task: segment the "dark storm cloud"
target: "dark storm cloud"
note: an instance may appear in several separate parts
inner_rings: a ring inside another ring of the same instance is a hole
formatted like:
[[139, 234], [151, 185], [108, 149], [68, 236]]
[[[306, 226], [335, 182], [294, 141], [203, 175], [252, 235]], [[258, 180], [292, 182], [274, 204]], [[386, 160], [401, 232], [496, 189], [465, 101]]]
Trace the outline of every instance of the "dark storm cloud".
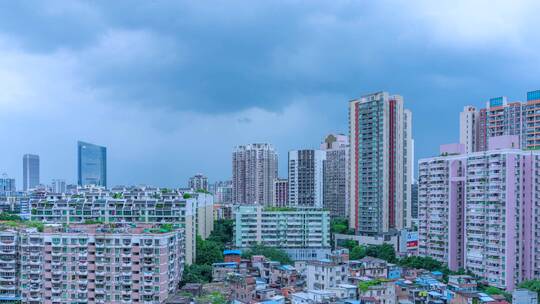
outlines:
[[[394, 64], [403, 60], [413, 69], [418, 68], [412, 55], [428, 51], [414, 41], [398, 40], [403, 30], [397, 20], [382, 20], [378, 18], [381, 8], [367, 2], [332, 4], [324, 2], [291, 2], [286, 5], [267, 2], [216, 1], [210, 4], [197, 1], [156, 1], [24, 2], [3, 2], [0, 25], [8, 34], [16, 36], [25, 48], [33, 52], [53, 52], [64, 48], [76, 52], [90, 49], [101, 41], [111, 30], [145, 33], [148, 37], [157, 36], [156, 40], [143, 41], [135, 38], [117, 53], [111, 53], [109, 58], [89, 55], [83, 59], [89, 63], [80, 71], [84, 81], [90, 86], [108, 90], [112, 101], [163, 106], [179, 110], [190, 110], [206, 112], [233, 112], [255, 106], [276, 111], [287, 105], [293, 95], [305, 95], [325, 93], [344, 93], [353, 97], [365, 90], [374, 90], [393, 85], [387, 74], [391, 68], [394, 78], [402, 78]], [[122, 60], [140, 46], [160, 49], [160, 43], [166, 43], [163, 48], [147, 57]], [[178, 57], [170, 62], [161, 63], [164, 57]], [[122, 35], [112, 38], [122, 40]], [[149, 42], [159, 45], [144, 45]]]
[[[417, 157], [433, 156], [439, 144], [457, 140], [458, 114], [465, 104], [481, 105], [490, 96], [508, 95], [513, 99], [522, 99], [526, 90], [540, 88], [540, 76], [534, 68], [540, 64], [534, 21], [536, 4], [532, 1], [507, 4], [495, 1], [460, 1], [449, 3], [424, 1], [154, 1], [0, 1], [0, 107], [38, 111], [39, 120], [26, 118], [27, 125], [18, 125], [18, 144], [37, 150], [36, 124], [44, 134], [54, 134], [59, 122], [42, 121], [65, 110], [63, 123], [71, 128], [62, 138], [66, 148], [82, 134], [109, 145], [118, 155], [113, 181], [120, 183], [149, 180], [158, 184], [169, 184], [177, 173], [183, 177], [202, 170], [221, 178], [229, 176], [230, 148], [245, 141], [271, 141], [281, 150], [281, 159], [285, 161], [287, 149], [317, 146], [325, 132], [347, 132], [347, 101], [360, 95], [382, 90], [403, 95], [407, 106], [413, 110], [414, 130]], [[163, 170], [155, 178], [154, 163], [162, 159], [163, 144], [174, 157], [170, 159], [183, 169], [181, 173]], [[146, 160], [147, 171], [135, 173], [129, 158]], [[212, 151], [203, 162], [192, 161], [201, 156], [200, 146]], [[28, 151], [5, 150], [1, 153], [21, 154]], [[26, 117], [10, 116], [17, 122]]]

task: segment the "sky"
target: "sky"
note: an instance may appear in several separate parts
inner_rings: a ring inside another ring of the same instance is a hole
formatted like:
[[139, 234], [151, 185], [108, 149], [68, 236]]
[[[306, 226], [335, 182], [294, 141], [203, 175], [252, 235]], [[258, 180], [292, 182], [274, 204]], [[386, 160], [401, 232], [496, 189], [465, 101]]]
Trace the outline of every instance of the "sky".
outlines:
[[483, 106], [490, 97], [505, 95], [511, 100], [524, 100], [526, 92], [540, 88], [540, 43], [537, 18], [540, 7], [539, 1], [316, 1], [166, 1], [162, 0], [128, 1], [0, 1], [0, 3], [0, 172], [16, 178], [18, 188], [22, 187], [22, 156], [26, 153], [39, 153], [41, 160], [41, 182], [47, 184], [58, 177], [70, 183], [76, 183], [76, 141], [81, 140], [106, 146], [108, 150], [108, 185], [146, 184], [171, 187], [186, 185], [189, 176], [202, 172], [212, 181], [227, 179], [231, 177], [231, 153], [234, 146], [255, 142], [268, 142], [274, 144], [280, 158], [279, 175], [286, 178], [287, 152], [292, 149], [317, 148], [327, 133], [348, 133], [348, 100], [373, 92], [384, 91], [403, 96], [407, 108], [412, 109], [416, 159], [436, 155], [440, 144], [458, 141], [459, 113], [465, 105]]

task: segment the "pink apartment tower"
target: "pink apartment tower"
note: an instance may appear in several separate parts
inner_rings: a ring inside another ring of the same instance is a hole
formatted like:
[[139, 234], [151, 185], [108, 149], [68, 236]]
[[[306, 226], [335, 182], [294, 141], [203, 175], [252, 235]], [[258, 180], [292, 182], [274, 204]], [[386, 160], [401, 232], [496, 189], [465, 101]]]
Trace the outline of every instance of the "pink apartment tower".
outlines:
[[512, 291], [520, 281], [539, 277], [540, 253], [534, 252], [540, 237], [535, 237], [540, 231], [534, 224], [538, 216], [539, 204], [535, 198], [540, 196], [540, 189], [535, 186], [540, 177], [540, 152], [520, 150], [520, 136], [507, 136], [491, 137], [486, 151], [466, 153], [466, 147], [462, 144], [441, 145], [441, 156], [419, 160], [419, 191], [418, 195], [419, 211], [419, 254], [425, 256], [429, 256], [446, 264], [452, 270], [465, 269], [484, 279], [491, 285]]

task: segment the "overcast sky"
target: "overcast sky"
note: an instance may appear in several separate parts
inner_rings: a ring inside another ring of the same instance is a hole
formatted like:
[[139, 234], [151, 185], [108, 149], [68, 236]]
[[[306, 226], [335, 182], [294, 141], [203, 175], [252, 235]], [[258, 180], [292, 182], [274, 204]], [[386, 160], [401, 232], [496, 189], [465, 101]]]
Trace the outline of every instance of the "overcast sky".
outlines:
[[35, 153], [41, 156], [41, 181], [48, 184], [54, 177], [76, 182], [76, 141], [81, 140], [108, 146], [108, 184], [147, 184], [167, 186], [184, 186], [188, 177], [198, 172], [208, 175], [212, 181], [230, 178], [232, 146], [253, 142], [270, 142], [277, 148], [280, 159], [280, 175], [286, 177], [287, 150], [317, 146], [328, 132], [348, 132], [348, 100], [369, 93], [382, 90], [404, 96], [406, 106], [412, 110], [417, 159], [437, 154], [439, 144], [458, 141], [458, 113], [466, 104], [481, 105], [490, 97], [506, 95], [512, 100], [524, 100], [526, 91], [540, 88], [540, 38], [538, 20], [540, 5], [538, 1], [421, 1], [84, 1], [61, 1], [0, 1], [0, 16], [0, 171], [16, 178], [18, 189], [22, 186], [22, 154]]

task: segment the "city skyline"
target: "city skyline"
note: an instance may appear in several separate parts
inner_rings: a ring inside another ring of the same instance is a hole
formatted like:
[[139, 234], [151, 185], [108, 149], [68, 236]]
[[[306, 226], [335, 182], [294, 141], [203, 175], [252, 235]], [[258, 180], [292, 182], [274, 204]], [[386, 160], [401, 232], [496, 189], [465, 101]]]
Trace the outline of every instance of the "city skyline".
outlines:
[[536, 24], [540, 1], [360, 1], [205, 1], [50, 0], [42, 2], [0, 1], [0, 129], [4, 135], [0, 152], [0, 302], [38, 304], [78, 303], [99, 304], [237, 303], [242, 304], [410, 304], [540, 304], [540, 74], [533, 68], [540, 65]]
[[[170, 186], [184, 184], [189, 176], [202, 171], [211, 181], [230, 179], [230, 154], [233, 146], [257, 142], [269, 142], [275, 146], [281, 159], [285, 159], [289, 150], [317, 148], [320, 138], [329, 133], [347, 133], [347, 101], [377, 91], [400, 92], [415, 116], [416, 159], [436, 154], [439, 142], [456, 142], [459, 136], [457, 116], [466, 104], [482, 107], [489, 98], [505, 95], [511, 100], [525, 100], [525, 92], [539, 89], [540, 75], [528, 72], [540, 61], [532, 22], [538, 3], [470, 3], [466, 1], [450, 4], [395, 2], [358, 3], [350, 2], [311, 2], [305, 5], [244, 2], [206, 6], [189, 2], [107, 3], [70, 2], [31, 4], [7, 2], [1, 4], [0, 41], [3, 92], [0, 96], [0, 128], [8, 131], [10, 142], [0, 152], [2, 170], [21, 184], [20, 159], [28, 151], [41, 156], [41, 178], [44, 183], [59, 177], [71, 183], [76, 180], [76, 156], [71, 148], [78, 139], [109, 146], [109, 184], [148, 184]], [[286, 175], [286, 163], [281, 161], [280, 176]]]

